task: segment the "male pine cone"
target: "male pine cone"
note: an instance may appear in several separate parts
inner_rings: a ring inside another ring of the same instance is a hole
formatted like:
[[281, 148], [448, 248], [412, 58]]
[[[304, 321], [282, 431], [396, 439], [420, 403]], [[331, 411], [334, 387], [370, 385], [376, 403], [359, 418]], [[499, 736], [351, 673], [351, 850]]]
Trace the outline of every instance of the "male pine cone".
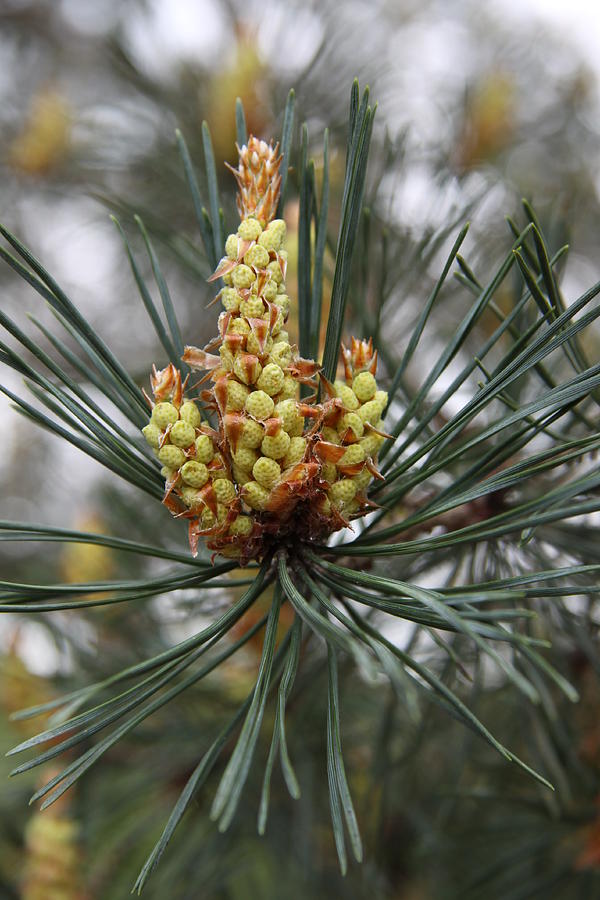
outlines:
[[[202, 380], [214, 384], [200, 394], [205, 407], [216, 415], [215, 427], [203, 419], [195, 400], [184, 399], [185, 386], [173, 364], [159, 372], [154, 367], [151, 381], [154, 399], [150, 423], [142, 430], [163, 466], [166, 487], [164, 501], [175, 515], [188, 518], [190, 546], [195, 554], [200, 535], [206, 538], [208, 548], [243, 563], [259, 558], [292, 533], [295, 539], [321, 540], [370, 509], [366, 491], [375, 474], [378, 450], [385, 437], [381, 427], [388, 394], [378, 389], [375, 377], [377, 358], [371, 342], [353, 340], [350, 349], [342, 347], [344, 377], [332, 385], [320, 376], [326, 399], [317, 404], [316, 383], [317, 363], [301, 358], [285, 327], [290, 305], [285, 285], [287, 255], [284, 249], [286, 225], [275, 217], [280, 187], [278, 148], [252, 137], [239, 151], [239, 167], [234, 172], [238, 185], [239, 228], [226, 239], [224, 256], [210, 280], [222, 278], [225, 285], [218, 295], [224, 308], [218, 319], [218, 336], [203, 350], [188, 345], [182, 358], [194, 369], [206, 372]], [[300, 401], [299, 384], [311, 385], [316, 392]]]

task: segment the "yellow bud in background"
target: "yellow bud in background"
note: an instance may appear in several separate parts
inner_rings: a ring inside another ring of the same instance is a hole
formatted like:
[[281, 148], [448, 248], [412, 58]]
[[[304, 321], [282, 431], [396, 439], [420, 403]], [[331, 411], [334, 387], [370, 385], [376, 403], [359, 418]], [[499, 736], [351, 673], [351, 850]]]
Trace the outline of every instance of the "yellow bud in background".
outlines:
[[[386, 438], [378, 434], [372, 433], [378, 449], [385, 442]], [[384, 423], [382, 419], [376, 422], [374, 427], [380, 431], [384, 431]]]
[[201, 518], [201, 525], [203, 529], [208, 529], [214, 527], [217, 523], [217, 519], [214, 514], [208, 507], [204, 506], [202, 511]]
[[388, 401], [388, 392], [383, 390], [377, 390], [375, 394], [373, 399], [378, 402], [381, 408], [382, 412], [387, 407]]
[[286, 293], [278, 294], [275, 300], [275, 305], [280, 309], [282, 314], [284, 318], [288, 315], [290, 307], [290, 301], [289, 297]]
[[379, 437], [372, 432], [365, 435], [360, 441], [360, 445], [363, 447], [366, 457], [375, 457], [379, 446]]
[[183, 500], [186, 505], [191, 508], [202, 506], [202, 501], [200, 497], [197, 488], [189, 485], [184, 485], [181, 489], [180, 493]]
[[324, 463], [321, 472], [321, 476], [323, 479], [331, 484], [336, 481], [338, 473], [336, 467], [334, 463]]
[[219, 348], [219, 353], [222, 363], [224, 369], [229, 372], [233, 371], [235, 359], [230, 349], [224, 344]]
[[243, 468], [233, 463], [232, 467], [233, 475], [235, 481], [238, 486], [243, 486], [249, 482], [253, 480], [251, 470]]
[[321, 433], [323, 440], [330, 443], [339, 444], [339, 434], [335, 429], [328, 426], [326, 426], [321, 429]]
[[245, 318], [237, 317], [230, 321], [228, 328], [228, 333], [234, 334], [247, 335], [250, 333], [251, 329], [249, 325]]
[[268, 250], [276, 252], [280, 250], [285, 239], [286, 231], [285, 221], [277, 219], [272, 221], [258, 239], [260, 244]]
[[275, 415], [281, 419], [283, 429], [289, 433], [297, 417], [297, 405], [295, 400], [291, 399], [278, 401], [274, 408]]

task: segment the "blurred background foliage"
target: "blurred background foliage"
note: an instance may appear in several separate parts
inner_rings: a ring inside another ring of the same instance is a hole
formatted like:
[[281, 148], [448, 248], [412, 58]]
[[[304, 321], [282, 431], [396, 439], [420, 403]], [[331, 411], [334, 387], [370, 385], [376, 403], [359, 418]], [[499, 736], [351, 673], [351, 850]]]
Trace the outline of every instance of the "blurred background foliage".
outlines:
[[[116, 212], [135, 244], [134, 213], [140, 213], [155, 241], [188, 341], [199, 346], [214, 333], [213, 315], [203, 312], [212, 294], [205, 282], [211, 265], [197, 254], [198, 234], [174, 136], [180, 127], [194, 160], [203, 159], [201, 121], [209, 121], [227, 221], [234, 219], [234, 183], [222, 162], [235, 160], [235, 98], [242, 97], [249, 131], [267, 138], [279, 134], [286, 92], [296, 89], [298, 122], [306, 120], [319, 183], [323, 127], [331, 128], [330, 227], [335, 234], [343, 177], [348, 86], [356, 74], [379, 101], [363, 222], [350, 301], [356, 332], [377, 332], [385, 364], [386, 346], [398, 349], [439, 274], [450, 237], [467, 217], [474, 222], [465, 251], [474, 270], [499, 263], [509, 234], [502, 216], [516, 213], [522, 195], [533, 201], [552, 247], [573, 246], [562, 280], [567, 297], [597, 280], [600, 153], [598, 71], [565, 34], [532, 16], [514, 16], [514, 2], [303, 2], [119, 0], [4, 0], [0, 7], [0, 168], [3, 221], [22, 236], [73, 296], [140, 384], [161, 352], [140, 306], [125, 255], [106, 211]], [[286, 796], [280, 776], [274, 777], [271, 819], [264, 839], [254, 828], [262, 769], [252, 774], [246, 802], [228, 834], [220, 835], [197, 808], [210, 802], [211, 784], [190, 812], [144, 895], [150, 898], [237, 900], [340, 897], [415, 900], [600, 897], [600, 762], [598, 617], [593, 600], [577, 599], [577, 606], [552, 621], [553, 646], [547, 657], [578, 687], [582, 701], [573, 707], [547, 684], [548, 702], [533, 713], [520, 694], [482, 672], [472, 679], [432, 642], [423, 642], [422, 652], [520, 756], [533, 751], [558, 788], [553, 796], [504, 763], [435, 705], [415, 719], [387, 684], [368, 685], [350, 666], [342, 679], [344, 744], [366, 850], [366, 863], [341, 879], [328, 823], [322, 722], [326, 713], [326, 666], [321, 658], [305, 661], [290, 702], [289, 739], [304, 794], [296, 805]], [[0, 765], [0, 897], [28, 900], [111, 900], [127, 896], [148, 850], [196, 761], [198, 733], [222, 727], [252, 684], [261, 648], [252, 644], [229, 665], [146, 723], [47, 813], [27, 807], [36, 776], [7, 781], [8, 761]], [[192, 591], [144, 603], [2, 621], [0, 666], [0, 747], [6, 750], [38, 729], [8, 715], [114, 671], [189, 634], [197, 622]], [[2, 519], [30, 519], [98, 532], [114, 530], [151, 543], [155, 528], [180, 540], [179, 527], [165, 515], [154, 521], [139, 515], [132, 495], [87, 461], [2, 407], [4, 443], [0, 461]], [[0, 566], [6, 579], [80, 582], [136, 573], [133, 557], [95, 546], [0, 543]], [[444, 344], [470, 300], [458, 282], [435, 312], [431, 356]], [[0, 271], [2, 303], [9, 313], [31, 309], [43, 324], [50, 318], [5, 266]], [[298, 192], [293, 170], [285, 206], [292, 269]], [[232, 591], [214, 591], [214, 610], [230, 602]], [[487, 313], [473, 338], [497, 325]], [[586, 351], [598, 359], [598, 332]], [[503, 301], [509, 310], [514, 299], [508, 287]]]

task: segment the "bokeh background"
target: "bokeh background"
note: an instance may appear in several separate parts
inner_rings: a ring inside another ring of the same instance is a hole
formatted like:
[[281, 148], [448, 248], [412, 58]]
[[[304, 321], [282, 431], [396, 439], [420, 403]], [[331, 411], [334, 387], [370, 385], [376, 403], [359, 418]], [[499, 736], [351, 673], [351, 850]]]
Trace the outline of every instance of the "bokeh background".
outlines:
[[[234, 222], [234, 185], [222, 162], [235, 160], [235, 98], [243, 99], [249, 130], [268, 139], [279, 134], [287, 91], [297, 91], [297, 122], [306, 121], [319, 179], [323, 127], [331, 128], [332, 233], [339, 208], [350, 83], [355, 75], [379, 103], [367, 194], [373, 227], [391, 241], [385, 331], [402, 341], [407, 310], [417, 312], [441, 266], [441, 252], [466, 218], [473, 222], [465, 254], [483, 266], [506, 252], [505, 214], [516, 214], [523, 195], [533, 202], [556, 246], [569, 242], [572, 249], [561, 277], [566, 296], [574, 296], [600, 278], [600, 13], [593, 2], [533, 0], [410, 0], [289, 2], [214, 0], [3, 0], [0, 4], [0, 136], [1, 220], [39, 256], [142, 385], [161, 351], [139, 301], [120, 238], [108, 215], [116, 213], [138, 250], [133, 214], [141, 214], [155, 241], [188, 342], [201, 345], [214, 331], [206, 262], [198, 252], [199, 238], [173, 132], [180, 128], [198, 165], [202, 160], [201, 122], [209, 121], [228, 223]], [[420, 900], [443, 898], [600, 897], [600, 823], [592, 823], [600, 763], [597, 670], [568, 637], [554, 651], [565, 656], [584, 699], [559, 722], [571, 778], [562, 787], [569, 813], [550, 803], [543, 824], [527, 804], [532, 788], [434, 708], [416, 726], [383, 686], [379, 692], [348, 670], [344, 695], [345, 746], [366, 844], [366, 863], [341, 880], [328, 824], [321, 720], [324, 671], [310, 673], [315, 692], [299, 690], [290, 726], [304, 798], [293, 809], [280, 780], [274, 786], [272, 821], [265, 839], [255, 836], [257, 782], [248, 789], [247, 807], [227, 835], [217, 835], [201, 799], [185, 820], [147, 893], [149, 898], [398, 898]], [[118, 748], [45, 815], [26, 805], [37, 775], [8, 781], [9, 762], [0, 763], [0, 897], [28, 900], [112, 900], [127, 896], [141, 863], [195, 761], [197, 735], [218, 725], [246, 692], [259, 657], [251, 652], [154, 719], [123, 749]], [[193, 595], [180, 594], [141, 605], [31, 618], [5, 617], [0, 623], [0, 750], [37, 731], [36, 724], [9, 722], [10, 712], [46, 700], [189, 633], [198, 624]], [[167, 515], [141, 515], [139, 498], [82, 455], [19, 418], [1, 395], [0, 517], [146, 537], [178, 527]], [[133, 565], [103, 547], [0, 544], [1, 577], [24, 582], [104, 580]], [[541, 893], [516, 892], [502, 881], [504, 848], [517, 833], [528, 854], [547, 854], [549, 871], [563, 873]], [[519, 743], [524, 710], [503, 683], [481, 680], [478, 708]], [[51, 314], [6, 267], [0, 269], [0, 305], [25, 327], [30, 312], [46, 327]], [[498, 879], [480, 892], [468, 876], [476, 857], [497, 861]], [[451, 331], [461, 300], [451, 297], [435, 323], [440, 342]], [[292, 171], [286, 207], [292, 271], [297, 195]], [[1, 381], [14, 389], [15, 374], [7, 371]], [[214, 608], [230, 600], [224, 590]], [[382, 265], [376, 255], [364, 267]]]

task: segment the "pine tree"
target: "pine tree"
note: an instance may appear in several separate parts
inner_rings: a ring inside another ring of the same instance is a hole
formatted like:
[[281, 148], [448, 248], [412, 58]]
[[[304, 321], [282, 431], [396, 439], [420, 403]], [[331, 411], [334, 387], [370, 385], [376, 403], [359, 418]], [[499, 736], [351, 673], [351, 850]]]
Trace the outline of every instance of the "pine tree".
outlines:
[[[209, 398], [192, 375], [185, 402], [172, 371], [213, 362], [189, 352], [151, 235], [138, 219], [163, 307], [156, 306], [125, 231], [121, 229], [135, 281], [164, 351], [162, 374], [156, 372], [152, 422], [141, 387], [34, 255], [5, 227], [1, 257], [49, 304], [78, 351], [45, 329], [52, 356], [3, 312], [0, 321], [22, 349], [1, 343], [1, 360], [24, 377], [34, 401], [7, 391], [20, 413], [87, 453], [136, 489], [125, 496], [133, 520], [148, 519], [149, 540], [3, 521], [2, 539], [45, 541], [106, 547], [149, 563], [120, 577], [79, 583], [3, 583], [2, 611], [38, 613], [126, 604], [183, 590], [193, 591], [193, 604], [210, 609], [211, 598], [226, 589], [229, 599], [194, 636], [160, 648], [91, 684], [26, 711], [24, 716], [54, 712], [48, 729], [14, 748], [17, 753], [48, 742], [48, 748], [14, 770], [23, 773], [76, 747], [67, 764], [33, 795], [47, 806], [54, 802], [110, 750], [115, 753], [156, 717], [169, 740], [168, 719], [196, 695], [206, 701], [205, 727], [183, 754], [191, 770], [135, 885], [141, 891], [194, 796], [213, 794], [211, 816], [223, 832], [248, 810], [247, 780], [256, 777], [258, 749], [267, 735], [266, 761], [261, 768], [256, 811], [260, 833], [267, 827], [271, 784], [278, 760], [291, 798], [302, 792], [303, 735], [292, 725], [298, 708], [323, 746], [333, 835], [342, 873], [351, 855], [362, 860], [362, 842], [348, 782], [357, 766], [342, 754], [342, 705], [360, 707], [363, 722], [371, 701], [382, 716], [376, 750], [378, 771], [391, 779], [398, 746], [393, 719], [415, 734], [449, 726], [422, 701], [427, 698], [466, 727], [468, 767], [490, 767], [496, 750], [503, 772], [511, 762], [531, 778], [531, 815], [543, 817], [552, 785], [570, 764], [589, 792], [597, 777], [572, 760], [556, 765], [568, 745], [559, 727], [561, 703], [578, 698], [549, 642], [592, 628], [591, 619], [573, 615], [566, 600], [577, 595], [593, 600], [597, 567], [593, 515], [599, 508], [596, 415], [600, 369], [586, 358], [586, 335], [595, 328], [598, 284], [567, 305], [556, 274], [566, 250], [549, 246], [535, 211], [525, 202], [521, 224], [512, 221], [504, 259], [491, 275], [478, 274], [460, 253], [467, 231], [439, 235], [420, 251], [433, 257], [443, 241], [452, 246], [436, 283], [422, 303], [399, 345], [386, 319], [397, 315], [387, 302], [403, 246], [379, 218], [362, 210], [375, 109], [353, 84], [345, 170], [337, 242], [328, 228], [328, 137], [324, 137], [322, 184], [318, 185], [305, 126], [294, 177], [299, 195], [298, 252], [298, 356], [289, 355], [281, 372], [308, 358], [320, 358], [322, 377], [301, 396], [284, 397], [250, 367], [288, 314], [264, 297], [264, 274], [277, 259], [245, 261], [254, 239], [237, 229], [229, 255], [209, 132], [204, 130], [206, 206], [184, 137], [177, 138], [203, 245], [201, 258], [248, 295], [225, 309], [224, 334], [249, 335], [260, 344], [255, 354], [236, 346], [230, 377], [220, 372]], [[292, 439], [309, 440], [275, 425], [272, 438], [287, 435], [285, 454], [260, 456], [277, 464], [244, 484], [234, 434], [224, 419], [236, 411], [231, 383], [246, 403], [253, 392], [276, 398], [261, 421], [288, 399], [297, 418], [318, 410], [313, 436], [336, 451], [282, 465]], [[304, 528], [310, 507], [293, 533], [273, 526], [281, 508], [262, 499], [255, 516], [243, 506], [247, 483], [275, 485], [283, 467], [316, 466], [302, 486], [310, 504], [337, 504], [335, 527]], [[530, 896], [569, 876], [588, 886], [595, 839], [594, 814], [588, 810], [564, 860], [554, 857], [551, 832], [544, 830], [545, 844], [527, 855]], [[238, 708], [211, 696], [209, 673], [224, 670], [261, 634], [259, 668]], [[452, 270], [469, 300], [434, 360], [426, 347], [432, 318], [444, 299]], [[362, 477], [366, 461], [342, 457], [371, 436], [375, 441], [359, 507], [332, 487]], [[352, 333], [373, 338], [387, 395], [372, 414], [359, 415], [376, 396], [366, 376], [373, 357], [366, 344], [348, 342]], [[498, 857], [480, 852], [480, 874], [457, 876], [465, 896], [486, 896]], [[284, 112], [280, 145], [282, 198], [287, 196], [295, 98], [291, 94]], [[248, 537], [244, 516], [270, 540], [237, 553], [245, 565], [213, 555]], [[477, 694], [491, 669], [502, 696], [518, 697], [498, 738], [503, 700]], [[177, 517], [191, 521], [195, 557], [188, 553], [180, 522], [168, 523], [165, 499]], [[525, 710], [545, 739], [513, 732]], [[242, 104], [236, 110], [238, 146], [250, 146]], [[202, 437], [210, 437], [212, 457], [190, 469]], [[232, 478], [212, 478], [202, 470], [220, 454], [215, 470], [231, 469]], [[346, 378], [337, 379], [341, 338], [347, 344]], [[266, 334], [241, 323], [269, 316]], [[242, 314], [254, 296], [263, 297], [258, 315]], [[201, 532], [213, 530], [219, 540], [206, 551]], [[208, 486], [216, 496], [202, 506], [196, 495]], [[567, 829], [570, 809], [557, 806], [558, 821]], [[143, 754], [151, 772], [152, 730]], [[328, 267], [332, 273], [330, 297], [323, 297]], [[328, 318], [320, 355], [322, 306]], [[219, 479], [233, 486], [219, 501]], [[382, 479], [372, 480], [377, 449]], [[281, 217], [281, 201], [262, 224]], [[464, 696], [467, 681], [476, 687], [469, 703]], [[157, 576], [151, 561], [170, 562]], [[237, 858], [231, 842], [222, 858]], [[488, 743], [485, 755], [472, 735]], [[333, 419], [320, 414], [329, 401]], [[207, 507], [215, 521], [201, 522]], [[195, 842], [185, 850], [194, 861]]]

